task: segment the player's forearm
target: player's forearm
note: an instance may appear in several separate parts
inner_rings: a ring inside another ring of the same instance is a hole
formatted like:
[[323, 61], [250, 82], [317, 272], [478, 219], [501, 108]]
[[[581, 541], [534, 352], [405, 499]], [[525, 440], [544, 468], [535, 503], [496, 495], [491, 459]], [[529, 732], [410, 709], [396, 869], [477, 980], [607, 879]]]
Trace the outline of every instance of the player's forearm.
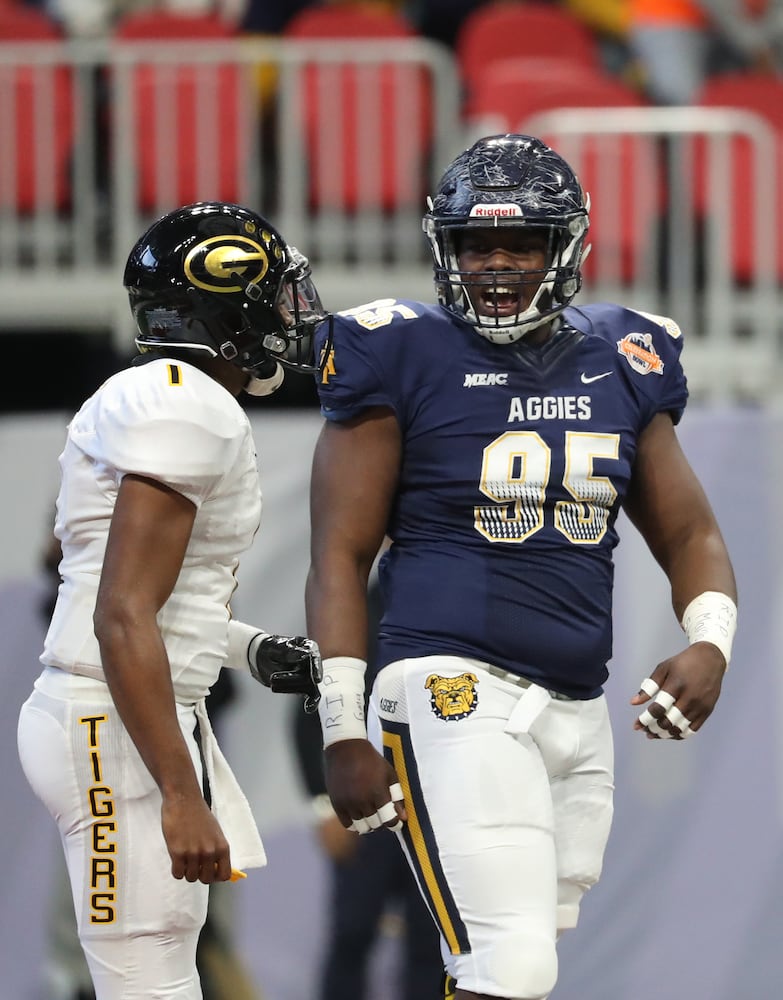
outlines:
[[677, 619], [681, 620], [683, 612], [690, 602], [700, 594], [709, 591], [723, 593], [736, 604], [737, 600], [736, 582], [728, 553], [719, 531], [715, 528], [694, 533], [684, 540], [678, 548], [671, 553], [668, 564], [665, 568], [671, 584], [672, 602]]
[[308, 631], [318, 641], [323, 657], [323, 677], [319, 687], [321, 696], [319, 711], [324, 747], [347, 740], [366, 739], [365, 704], [365, 680], [367, 649], [367, 575], [353, 560], [345, 560], [342, 565], [314, 562], [309, 573], [306, 588], [306, 602]]
[[115, 621], [96, 630], [99, 642], [105, 677], [114, 702], [122, 720], [141, 757], [164, 797], [202, 794], [196, 773], [178, 721], [169, 663], [161, 635], [154, 622], [137, 625]]
[[313, 564], [308, 575], [305, 597], [307, 628], [308, 634], [318, 642], [322, 657], [347, 656], [366, 660], [368, 619], [367, 600], [367, 582], [370, 567], [366, 571], [361, 567], [343, 567]]

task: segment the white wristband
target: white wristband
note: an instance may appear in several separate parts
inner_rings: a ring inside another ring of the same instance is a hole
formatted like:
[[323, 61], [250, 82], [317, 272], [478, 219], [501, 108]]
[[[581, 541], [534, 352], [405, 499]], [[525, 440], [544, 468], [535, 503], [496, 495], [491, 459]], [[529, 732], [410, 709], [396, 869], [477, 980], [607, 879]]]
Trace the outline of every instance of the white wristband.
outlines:
[[319, 686], [321, 697], [318, 708], [325, 748], [338, 741], [350, 739], [367, 739], [365, 717], [365, 680], [366, 662], [358, 658], [343, 656], [336, 656], [323, 659], [323, 678]]
[[736, 631], [737, 613], [737, 606], [730, 597], [720, 592], [707, 591], [694, 598], [685, 609], [682, 620], [682, 625], [690, 644], [703, 641], [713, 643], [724, 655], [727, 670], [729, 665], [733, 640]]
[[252, 647], [253, 655], [258, 644], [267, 634], [261, 629], [231, 618], [228, 624], [228, 646], [225, 666], [239, 670], [249, 670], [251, 660], [250, 655]]

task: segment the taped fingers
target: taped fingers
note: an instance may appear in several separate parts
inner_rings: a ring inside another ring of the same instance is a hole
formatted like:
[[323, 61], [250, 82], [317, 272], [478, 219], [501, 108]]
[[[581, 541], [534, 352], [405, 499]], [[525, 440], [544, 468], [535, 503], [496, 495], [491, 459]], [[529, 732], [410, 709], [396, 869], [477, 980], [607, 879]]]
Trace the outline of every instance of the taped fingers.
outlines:
[[672, 738], [672, 733], [661, 727], [658, 721], [651, 713], [649, 709], [645, 709], [639, 716], [639, 720], [648, 731], [662, 739], [668, 739]]
[[[393, 783], [389, 789], [391, 800], [392, 801], [386, 805], [392, 805], [396, 802], [401, 802], [404, 800], [404, 796], [401, 785], [400, 783]], [[396, 823], [388, 828], [393, 832], [397, 832], [401, 830], [403, 826], [402, 820], [398, 819]], [[392, 819], [393, 815], [388, 818]], [[394, 813], [396, 816], [396, 808]]]
[[[668, 691], [658, 690], [649, 706], [640, 713], [638, 720], [649, 732], [661, 738], [686, 738], [693, 734], [690, 721], [675, 705], [675, 696]], [[660, 706], [660, 712], [653, 711], [655, 706]], [[652, 691], [652, 686], [647, 689]]]
[[653, 680], [648, 677], [643, 679], [640, 685], [640, 690], [645, 693], [648, 697], [653, 698], [655, 697], [660, 689], [658, 684]]
[[661, 690], [654, 698], [654, 702], [661, 706], [665, 714], [674, 704], [675, 700], [675, 696], [669, 692]]
[[397, 815], [394, 801], [390, 801], [380, 808], [376, 814], [382, 824], [384, 825], [395, 819], [396, 815]]
[[386, 802], [373, 814], [353, 820], [348, 828], [360, 834], [365, 834], [385, 826], [395, 832], [401, 829], [403, 825], [401, 819], [389, 826], [398, 814], [394, 803], [403, 801], [404, 797], [400, 783], [394, 783], [389, 787], [390, 801]]
[[676, 706], [672, 705], [667, 711], [666, 716], [670, 724], [678, 730], [683, 738], [693, 735], [690, 722]]

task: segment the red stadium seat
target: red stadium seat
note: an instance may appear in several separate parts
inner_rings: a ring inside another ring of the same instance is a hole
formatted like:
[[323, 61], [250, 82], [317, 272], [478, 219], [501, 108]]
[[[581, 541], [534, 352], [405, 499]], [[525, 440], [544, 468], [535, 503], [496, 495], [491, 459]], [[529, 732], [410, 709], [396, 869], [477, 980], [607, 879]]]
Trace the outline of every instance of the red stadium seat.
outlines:
[[237, 29], [214, 13], [194, 14], [180, 14], [165, 10], [154, 10], [128, 14], [119, 21], [114, 30], [113, 37], [122, 40], [151, 40], [166, 41], [204, 39], [215, 39], [231, 37], [237, 33]]
[[[240, 71], [235, 65], [187, 63], [187, 43], [230, 39], [237, 36], [237, 28], [213, 14], [183, 15], [168, 12], [143, 12], [128, 15], [119, 22], [113, 36], [118, 44], [148, 41], [183, 42], [183, 60], [172, 73], [160, 72], [153, 63], [141, 63], [134, 71], [135, 145], [138, 180], [137, 202], [141, 209], [170, 208], [174, 205], [213, 199], [234, 202], [241, 201], [240, 166], [241, 128], [239, 119]], [[200, 127], [204, 122], [206, 100], [216, 113], [207, 115], [212, 127], [206, 170], [204, 143], [200, 138]], [[173, 123], [171, 133], [162, 134], [169, 119]], [[200, 180], [200, 169], [209, 180]], [[158, 148], [161, 141], [165, 141], [165, 150]]]
[[[359, 65], [311, 65], [306, 68], [303, 88], [305, 141], [310, 167], [310, 200], [313, 207], [355, 210], [370, 209], [390, 210], [403, 205], [420, 204], [424, 195], [420, 189], [421, 165], [426, 155], [432, 127], [430, 82], [424, 69], [383, 63]], [[348, 4], [307, 8], [288, 23], [283, 36], [296, 40], [328, 39], [350, 41], [415, 38], [416, 31], [401, 14], [370, 5]]]
[[59, 40], [63, 37], [61, 30], [54, 20], [37, 8], [15, 3], [0, 3], [0, 42], [19, 41], [32, 41]]
[[576, 91], [584, 80], [588, 86], [598, 81], [599, 86], [608, 79], [603, 72], [582, 62], [555, 56], [514, 57], [492, 61], [477, 77], [463, 108], [463, 117], [469, 121], [495, 109], [505, 116], [509, 112], [514, 119], [519, 119], [519, 110], [527, 100], [526, 91], [530, 89], [530, 103], [537, 108], [539, 99], [538, 94], [553, 88], [558, 92], [566, 85]]
[[[24, 214], [36, 209], [51, 210], [66, 208], [70, 198], [70, 161], [74, 137], [73, 84], [71, 72], [66, 66], [36, 67], [31, 64], [0, 69], [0, 89], [7, 97], [0, 104], [0, 150], [16, 150], [12, 163], [8, 156], [0, 166], [0, 207], [12, 207]], [[24, 43], [59, 43], [63, 36], [55, 22], [42, 12], [28, 7], [5, 5], [0, 8], [0, 44], [17, 43], [15, 55], [22, 56]], [[47, 135], [46, 149], [41, 150], [35, 141], [42, 131]]]
[[[708, 80], [697, 100], [699, 106], [716, 108], [721, 107], [749, 111], [763, 118], [777, 133], [775, 176], [777, 180], [776, 232], [777, 238], [775, 273], [783, 281], [783, 79], [765, 74], [739, 73], [713, 77]], [[732, 208], [729, 220], [734, 276], [741, 282], [747, 282], [755, 272], [758, 244], [754, 215], [754, 199], [756, 188], [753, 151], [749, 140], [740, 135], [732, 139], [729, 156]], [[710, 195], [707, 164], [703, 146], [696, 149], [696, 175], [694, 196], [697, 209], [703, 216], [709, 216], [717, 207]]]
[[308, 7], [302, 10], [289, 21], [284, 30], [284, 37], [306, 39], [322, 38], [343, 39], [387, 38], [392, 37], [413, 37], [416, 33], [409, 21], [401, 14], [392, 10], [369, 3], [335, 3]]
[[517, 132], [527, 119], [538, 113], [562, 107], [636, 107], [647, 103], [639, 93], [615, 77], [581, 66], [571, 66], [568, 74], [561, 64], [551, 60], [527, 59], [505, 59], [489, 67], [479, 80], [471, 105], [471, 121], [494, 115], [506, 129]]
[[472, 106], [474, 92], [487, 69], [495, 62], [513, 58], [537, 58], [548, 57], [568, 61], [597, 71], [601, 65], [597, 41], [587, 28], [565, 9], [551, 4], [508, 0], [498, 0], [479, 7], [466, 16], [459, 30], [455, 44], [455, 51], [464, 86], [467, 105]]

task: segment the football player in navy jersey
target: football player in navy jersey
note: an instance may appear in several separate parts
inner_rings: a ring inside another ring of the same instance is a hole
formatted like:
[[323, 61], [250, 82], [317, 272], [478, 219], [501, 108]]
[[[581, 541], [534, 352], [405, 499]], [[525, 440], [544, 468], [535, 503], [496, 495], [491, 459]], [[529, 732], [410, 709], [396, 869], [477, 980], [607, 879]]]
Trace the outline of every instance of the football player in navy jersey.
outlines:
[[[624, 508], [669, 578], [674, 609], [687, 641], [640, 679], [635, 727], [650, 738], [686, 739], [701, 728], [717, 703], [736, 625], [736, 589], [731, 563], [710, 505], [674, 434], [688, 395], [680, 362], [681, 332], [674, 321], [610, 304], [571, 307], [587, 246], [590, 203], [568, 163], [538, 139], [520, 134], [486, 137], [458, 156], [444, 173], [423, 221], [433, 254], [438, 305], [388, 298], [338, 314], [318, 385], [325, 424], [315, 451], [312, 479], [312, 560], [307, 589], [308, 628], [325, 655], [320, 707], [328, 791], [341, 822], [363, 834], [384, 825], [396, 830], [440, 933], [447, 980], [456, 999], [540, 1000], [557, 982], [557, 935], [576, 924], [582, 894], [598, 879], [612, 815], [613, 749], [603, 687], [611, 654], [613, 558], [618, 512]], [[366, 723], [363, 710], [367, 577], [385, 534], [392, 541], [379, 566], [385, 609], [378, 636], [379, 666]]]

